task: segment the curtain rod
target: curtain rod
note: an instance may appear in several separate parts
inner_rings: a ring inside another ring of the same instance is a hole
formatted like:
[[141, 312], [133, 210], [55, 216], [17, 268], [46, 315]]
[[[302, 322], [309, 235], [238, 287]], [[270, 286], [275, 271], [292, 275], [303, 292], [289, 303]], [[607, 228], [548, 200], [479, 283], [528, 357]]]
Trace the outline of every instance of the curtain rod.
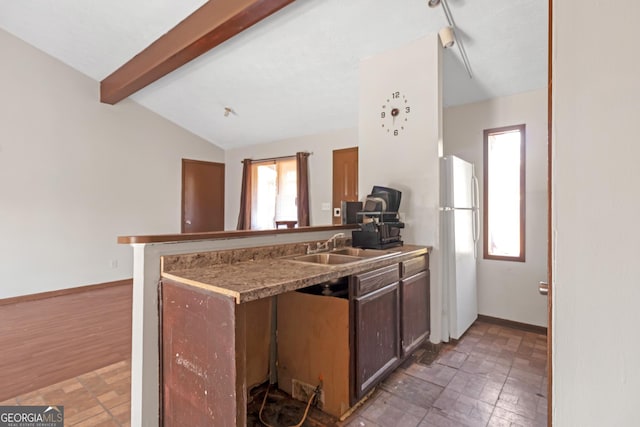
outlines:
[[[294, 158], [296, 157], [295, 153], [294, 155], [284, 156], [275, 157], [259, 159], [251, 159], [253, 163], [254, 163], [279, 160], [284, 159]], [[311, 155], [314, 153], [312, 152], [306, 152], [307, 155]], [[241, 163], [244, 163], [244, 160], [241, 160]]]

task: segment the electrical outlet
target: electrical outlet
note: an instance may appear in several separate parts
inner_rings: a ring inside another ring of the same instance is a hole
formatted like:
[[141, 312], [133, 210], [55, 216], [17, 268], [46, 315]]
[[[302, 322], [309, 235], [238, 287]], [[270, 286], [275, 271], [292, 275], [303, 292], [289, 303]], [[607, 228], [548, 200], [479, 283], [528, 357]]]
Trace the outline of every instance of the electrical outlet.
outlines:
[[[292, 397], [303, 402], [307, 403], [313, 394], [316, 388], [316, 386], [300, 381], [296, 379], [292, 379]], [[316, 400], [317, 408], [322, 409], [324, 405], [325, 398], [324, 393], [324, 389], [321, 389], [319, 394]]]

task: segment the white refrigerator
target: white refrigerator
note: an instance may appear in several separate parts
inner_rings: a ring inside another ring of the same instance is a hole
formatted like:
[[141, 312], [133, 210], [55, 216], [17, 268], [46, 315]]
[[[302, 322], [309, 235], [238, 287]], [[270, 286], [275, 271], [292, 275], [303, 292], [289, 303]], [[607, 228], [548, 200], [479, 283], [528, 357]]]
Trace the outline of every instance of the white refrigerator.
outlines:
[[444, 321], [448, 320], [449, 337], [458, 340], [478, 317], [476, 262], [478, 254], [479, 226], [479, 196], [478, 181], [475, 176], [473, 164], [454, 156], [441, 157], [440, 171], [441, 177], [440, 205], [441, 219], [441, 243]]

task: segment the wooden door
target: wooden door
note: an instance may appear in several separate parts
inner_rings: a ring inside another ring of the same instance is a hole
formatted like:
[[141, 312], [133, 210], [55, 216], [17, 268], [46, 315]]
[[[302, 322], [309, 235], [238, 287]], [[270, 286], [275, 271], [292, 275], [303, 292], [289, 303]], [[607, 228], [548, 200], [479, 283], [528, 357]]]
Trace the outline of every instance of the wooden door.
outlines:
[[[340, 210], [342, 201], [358, 201], [358, 147], [343, 149], [333, 151], [333, 198], [332, 224], [341, 224]], [[338, 209], [338, 214], [336, 217], [336, 209]]]
[[181, 233], [192, 233], [224, 230], [224, 186], [225, 164], [217, 163], [183, 159], [182, 164], [182, 204]]

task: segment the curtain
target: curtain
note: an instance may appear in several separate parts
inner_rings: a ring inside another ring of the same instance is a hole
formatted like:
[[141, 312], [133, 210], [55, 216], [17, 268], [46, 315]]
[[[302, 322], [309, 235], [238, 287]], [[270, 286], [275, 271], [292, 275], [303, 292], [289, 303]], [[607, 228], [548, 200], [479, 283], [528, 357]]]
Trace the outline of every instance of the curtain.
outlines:
[[297, 191], [297, 197], [298, 223], [298, 227], [306, 226], [310, 226], [309, 208], [308, 159], [309, 153], [303, 152], [296, 153]]
[[251, 229], [251, 213], [252, 205], [251, 201], [252, 187], [251, 181], [252, 169], [252, 159], [244, 159], [243, 163], [242, 182], [240, 201], [240, 207], [237, 226], [237, 230], [246, 230]]

